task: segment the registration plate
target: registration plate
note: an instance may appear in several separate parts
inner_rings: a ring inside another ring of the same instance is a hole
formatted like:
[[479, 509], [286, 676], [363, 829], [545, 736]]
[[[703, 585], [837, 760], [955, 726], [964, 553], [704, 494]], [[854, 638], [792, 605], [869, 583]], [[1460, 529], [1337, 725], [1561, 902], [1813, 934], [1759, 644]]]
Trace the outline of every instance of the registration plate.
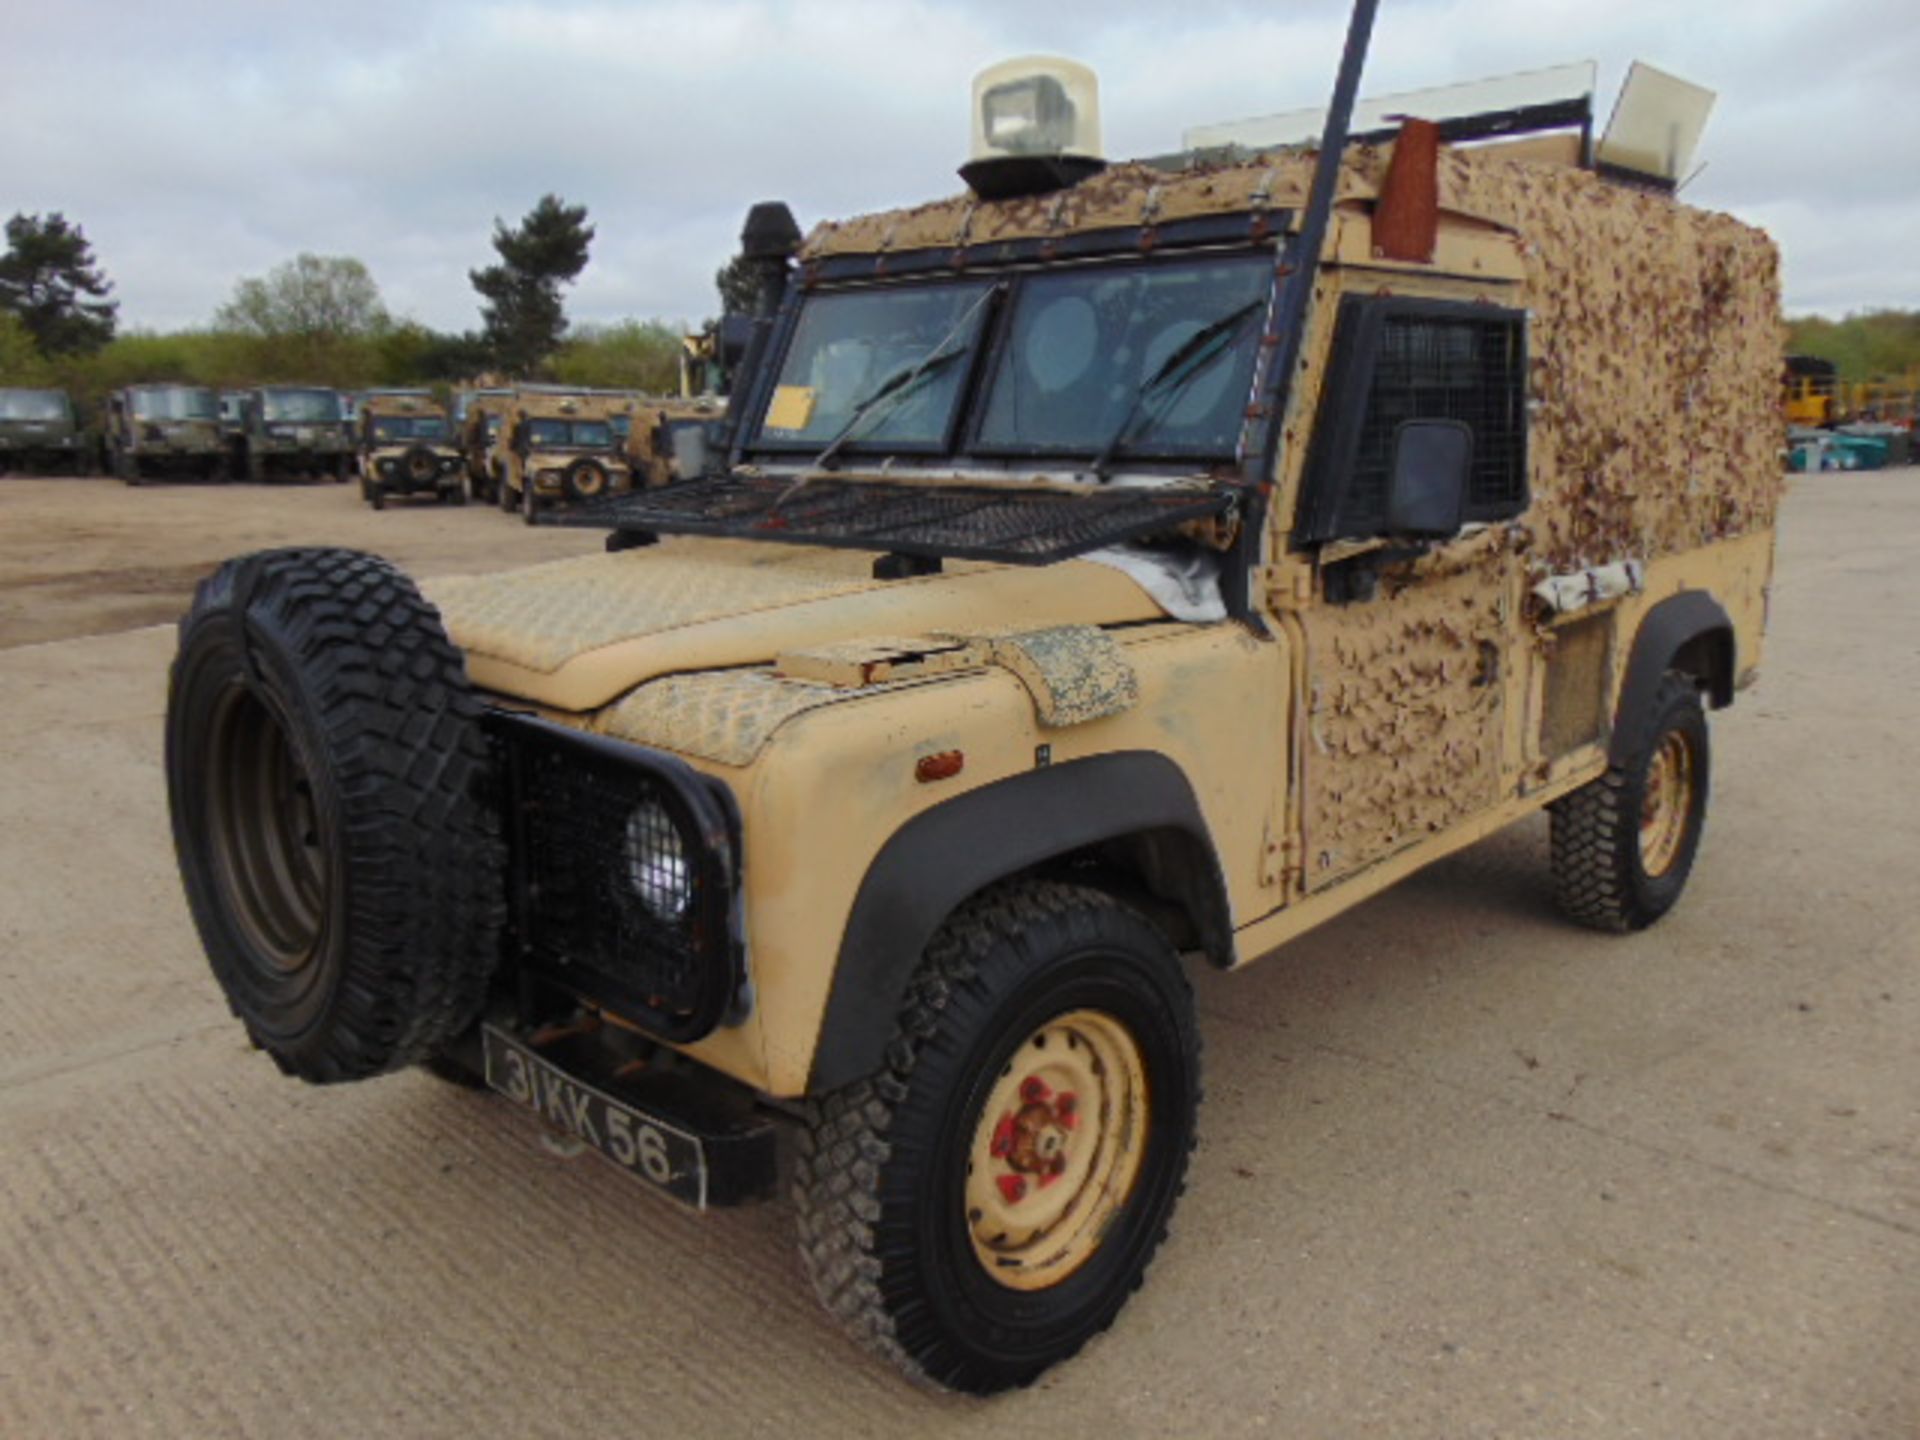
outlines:
[[489, 1087], [541, 1116], [550, 1126], [599, 1150], [616, 1164], [686, 1204], [702, 1209], [706, 1207], [707, 1167], [701, 1139], [575, 1079], [502, 1031], [488, 1025], [483, 1030], [485, 1075]]

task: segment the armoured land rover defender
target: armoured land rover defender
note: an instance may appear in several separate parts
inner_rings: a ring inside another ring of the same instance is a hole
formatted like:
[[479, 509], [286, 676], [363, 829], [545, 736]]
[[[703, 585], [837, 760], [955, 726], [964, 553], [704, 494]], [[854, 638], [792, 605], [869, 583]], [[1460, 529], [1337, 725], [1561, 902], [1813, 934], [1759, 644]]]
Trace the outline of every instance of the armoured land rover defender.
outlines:
[[109, 394], [103, 409], [102, 438], [111, 473], [133, 486], [148, 478], [188, 476], [224, 480], [230, 478], [229, 454], [221, 430], [217, 392], [200, 385], [156, 383], [129, 386]]
[[426, 495], [446, 503], [464, 504], [467, 498], [464, 461], [453, 440], [447, 412], [425, 392], [382, 391], [369, 393], [360, 400], [358, 423], [358, 460], [363, 498], [376, 510], [383, 509], [388, 495]]
[[42, 472], [86, 473], [91, 458], [67, 392], [57, 389], [0, 388], [0, 474]]
[[699, 475], [710, 439], [724, 426], [724, 403], [713, 397], [689, 398], [640, 396], [636, 401], [623, 446], [636, 486], [652, 488]]
[[269, 385], [250, 390], [245, 407], [245, 466], [248, 479], [255, 482], [296, 476], [329, 478], [342, 483], [349, 478], [353, 448], [338, 390], [315, 386]]
[[234, 560], [203, 584], [181, 629], [166, 730], [172, 813], [188, 898], [216, 974], [252, 1037], [288, 1073], [321, 1083], [457, 1062], [642, 1179], [694, 1205], [725, 1206], [769, 1191], [774, 1129], [792, 1124], [800, 1246], [822, 1299], [863, 1341], [924, 1378], [974, 1392], [1024, 1384], [1109, 1324], [1140, 1281], [1184, 1186], [1200, 1097], [1199, 1038], [1184, 968], [1247, 964], [1421, 867], [1544, 807], [1559, 903], [1584, 926], [1643, 928], [1677, 902], [1700, 844], [1709, 788], [1708, 708], [1731, 704], [1758, 664], [1780, 489], [1776, 253], [1761, 233], [1566, 153], [1447, 146], [1430, 122], [1346, 140], [1361, 42], [1350, 46], [1321, 146], [1102, 168], [1087, 134], [1091, 81], [1055, 62], [985, 76], [968, 195], [798, 234], [783, 207], [756, 207], [744, 238], [765, 298], [725, 457], [701, 480], [621, 495], [555, 517], [610, 529], [608, 553], [417, 587], [380, 559], [332, 550], [274, 551]]
[[631, 397], [521, 390], [508, 410], [489, 454], [490, 483], [503, 511], [520, 511], [532, 525], [543, 502], [584, 502], [598, 499], [631, 487], [633, 468], [615, 421], [623, 419], [631, 425], [635, 407]]

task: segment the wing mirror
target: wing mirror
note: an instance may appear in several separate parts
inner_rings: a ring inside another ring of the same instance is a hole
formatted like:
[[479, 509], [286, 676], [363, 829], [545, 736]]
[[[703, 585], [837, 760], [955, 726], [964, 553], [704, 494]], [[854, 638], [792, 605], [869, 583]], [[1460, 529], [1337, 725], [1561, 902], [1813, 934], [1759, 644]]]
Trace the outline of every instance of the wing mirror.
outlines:
[[1449, 420], [1414, 420], [1402, 422], [1395, 434], [1387, 509], [1387, 532], [1396, 538], [1439, 539], [1455, 536], [1462, 526], [1473, 452], [1473, 432], [1467, 424]]

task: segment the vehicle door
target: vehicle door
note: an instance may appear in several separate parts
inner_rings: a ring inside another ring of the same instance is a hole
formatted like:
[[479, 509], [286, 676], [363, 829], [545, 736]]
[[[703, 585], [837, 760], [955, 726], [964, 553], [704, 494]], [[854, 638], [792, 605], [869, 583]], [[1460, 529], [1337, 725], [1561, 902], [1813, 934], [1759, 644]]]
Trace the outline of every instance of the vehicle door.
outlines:
[[1511, 522], [1527, 505], [1526, 314], [1492, 304], [1368, 293], [1343, 297], [1294, 519], [1293, 545], [1314, 558], [1312, 588], [1299, 613], [1305, 646], [1299, 810], [1303, 883], [1308, 892], [1326, 888], [1402, 850], [1467, 823], [1504, 800], [1509, 711], [1525, 699], [1518, 685], [1523, 563]]

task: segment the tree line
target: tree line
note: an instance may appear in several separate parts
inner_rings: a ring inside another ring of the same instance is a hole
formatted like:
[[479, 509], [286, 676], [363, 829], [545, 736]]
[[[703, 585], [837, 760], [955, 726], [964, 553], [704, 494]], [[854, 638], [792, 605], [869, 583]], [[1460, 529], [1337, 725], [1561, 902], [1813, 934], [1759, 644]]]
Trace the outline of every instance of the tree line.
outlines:
[[[0, 385], [61, 385], [89, 404], [118, 386], [150, 380], [177, 380], [222, 387], [298, 380], [347, 388], [513, 378], [663, 393], [678, 388], [680, 330], [656, 319], [570, 326], [562, 292], [586, 267], [595, 233], [585, 208], [546, 194], [516, 226], [496, 220], [491, 242], [497, 260], [468, 274], [480, 304], [480, 327], [463, 333], [442, 332], [388, 312], [370, 270], [357, 258], [301, 254], [261, 276], [241, 278], [206, 326], [168, 332], [120, 331], [113, 287], [80, 226], [61, 214], [16, 215], [6, 224], [6, 253], [0, 256]], [[730, 265], [717, 276], [723, 307], [729, 298]]]

